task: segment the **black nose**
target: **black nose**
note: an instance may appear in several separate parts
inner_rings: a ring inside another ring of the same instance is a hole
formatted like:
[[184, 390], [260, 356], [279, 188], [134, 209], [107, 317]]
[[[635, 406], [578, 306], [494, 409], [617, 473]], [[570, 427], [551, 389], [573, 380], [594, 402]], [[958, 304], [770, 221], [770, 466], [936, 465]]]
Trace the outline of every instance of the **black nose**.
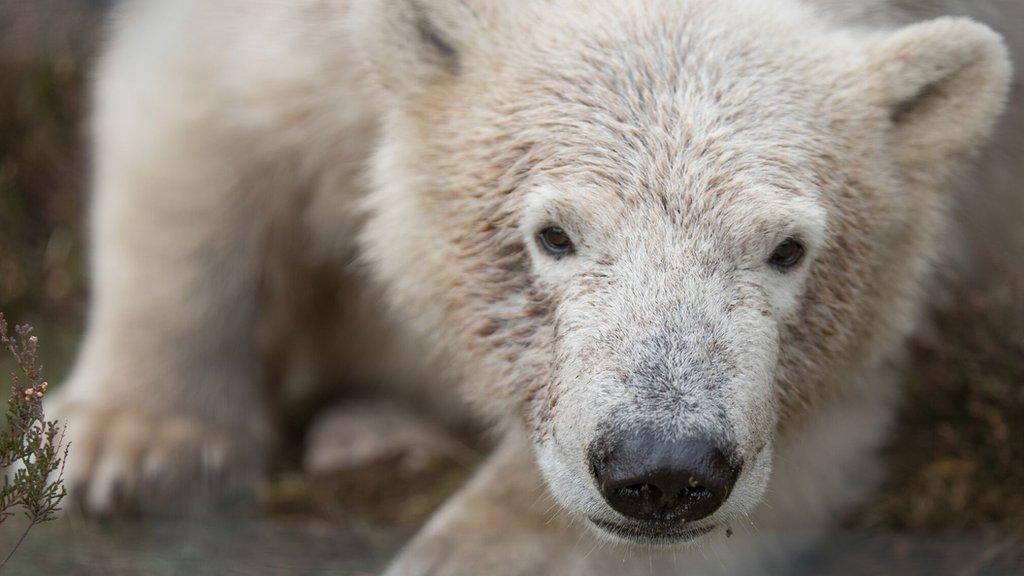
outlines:
[[712, 514], [728, 497], [738, 476], [740, 467], [731, 463], [724, 450], [705, 437], [673, 438], [666, 434], [658, 434], [653, 430], [646, 430], [615, 441], [597, 441], [590, 448], [591, 465], [603, 496], [614, 509], [625, 516], [637, 520], [655, 522], [695, 521]]

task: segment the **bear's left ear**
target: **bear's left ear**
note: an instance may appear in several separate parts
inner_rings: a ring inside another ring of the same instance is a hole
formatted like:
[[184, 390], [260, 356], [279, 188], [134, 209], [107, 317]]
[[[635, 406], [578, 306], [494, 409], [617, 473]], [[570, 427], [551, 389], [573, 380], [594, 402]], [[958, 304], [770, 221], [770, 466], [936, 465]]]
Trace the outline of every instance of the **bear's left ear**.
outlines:
[[353, 3], [349, 17], [349, 31], [355, 46], [361, 51], [373, 74], [386, 94], [401, 99], [415, 98], [454, 81], [464, 72], [467, 61], [479, 56], [495, 41], [496, 21], [500, 6], [493, 0], [368, 0]]
[[891, 140], [904, 167], [919, 170], [944, 170], [946, 162], [971, 154], [987, 139], [998, 116], [1004, 108], [1011, 78], [1011, 66], [1006, 47], [1001, 37], [990, 28], [965, 18], [940, 18], [935, 20], [908, 26], [878, 40], [870, 49], [868, 73], [879, 82], [875, 93], [876, 103], [887, 109], [892, 122]]

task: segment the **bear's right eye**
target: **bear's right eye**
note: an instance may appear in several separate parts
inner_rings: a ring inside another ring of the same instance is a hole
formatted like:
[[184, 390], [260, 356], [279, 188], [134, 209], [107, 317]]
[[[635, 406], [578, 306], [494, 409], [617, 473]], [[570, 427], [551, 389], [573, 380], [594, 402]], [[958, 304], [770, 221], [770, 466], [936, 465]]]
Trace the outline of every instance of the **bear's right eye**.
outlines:
[[540, 231], [537, 237], [539, 246], [551, 256], [558, 258], [569, 255], [574, 252], [574, 246], [572, 241], [566, 232], [558, 226], [551, 226]]

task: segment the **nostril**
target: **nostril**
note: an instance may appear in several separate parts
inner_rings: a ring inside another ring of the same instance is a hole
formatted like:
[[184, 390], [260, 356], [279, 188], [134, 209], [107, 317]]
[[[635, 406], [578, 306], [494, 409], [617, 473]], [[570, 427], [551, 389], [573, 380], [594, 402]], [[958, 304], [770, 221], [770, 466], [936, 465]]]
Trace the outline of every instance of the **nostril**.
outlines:
[[700, 498], [713, 496], [712, 491], [700, 483], [697, 479], [691, 476], [688, 479], [686, 487], [682, 490], [681, 495], [690, 498]]
[[[702, 486], [688, 487], [678, 494], [679, 499], [683, 502], [690, 508], [702, 507], [712, 502], [715, 498], [715, 494], [710, 490]], [[715, 505], [716, 509], [720, 503]]]
[[632, 484], [618, 489], [620, 496], [629, 498], [646, 499], [658, 501], [664, 497], [661, 489], [651, 484]]
[[623, 490], [629, 495], [639, 495], [645, 492], [649, 492], [657, 489], [648, 484], [635, 484], [624, 487]]

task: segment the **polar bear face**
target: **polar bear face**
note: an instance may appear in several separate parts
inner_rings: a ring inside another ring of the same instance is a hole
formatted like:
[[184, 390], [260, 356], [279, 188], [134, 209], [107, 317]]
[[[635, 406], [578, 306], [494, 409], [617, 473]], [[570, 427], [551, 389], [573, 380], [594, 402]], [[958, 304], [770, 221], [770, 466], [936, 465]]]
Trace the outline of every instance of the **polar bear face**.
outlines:
[[533, 440], [539, 466], [555, 499], [603, 533], [620, 540], [668, 544], [690, 541], [751, 512], [770, 480], [773, 446], [821, 397], [837, 393], [863, 369], [883, 357], [909, 328], [921, 279], [933, 254], [945, 199], [940, 189], [947, 175], [986, 137], [1005, 97], [1009, 66], [999, 38], [980, 25], [960, 20], [942, 20], [878, 34], [830, 29], [806, 10], [785, 0], [766, 2], [523, 2], [426, 0], [355, 5], [353, 21], [385, 103], [383, 140], [375, 162], [364, 248], [396, 307], [443, 351], [482, 406], [525, 427]]

